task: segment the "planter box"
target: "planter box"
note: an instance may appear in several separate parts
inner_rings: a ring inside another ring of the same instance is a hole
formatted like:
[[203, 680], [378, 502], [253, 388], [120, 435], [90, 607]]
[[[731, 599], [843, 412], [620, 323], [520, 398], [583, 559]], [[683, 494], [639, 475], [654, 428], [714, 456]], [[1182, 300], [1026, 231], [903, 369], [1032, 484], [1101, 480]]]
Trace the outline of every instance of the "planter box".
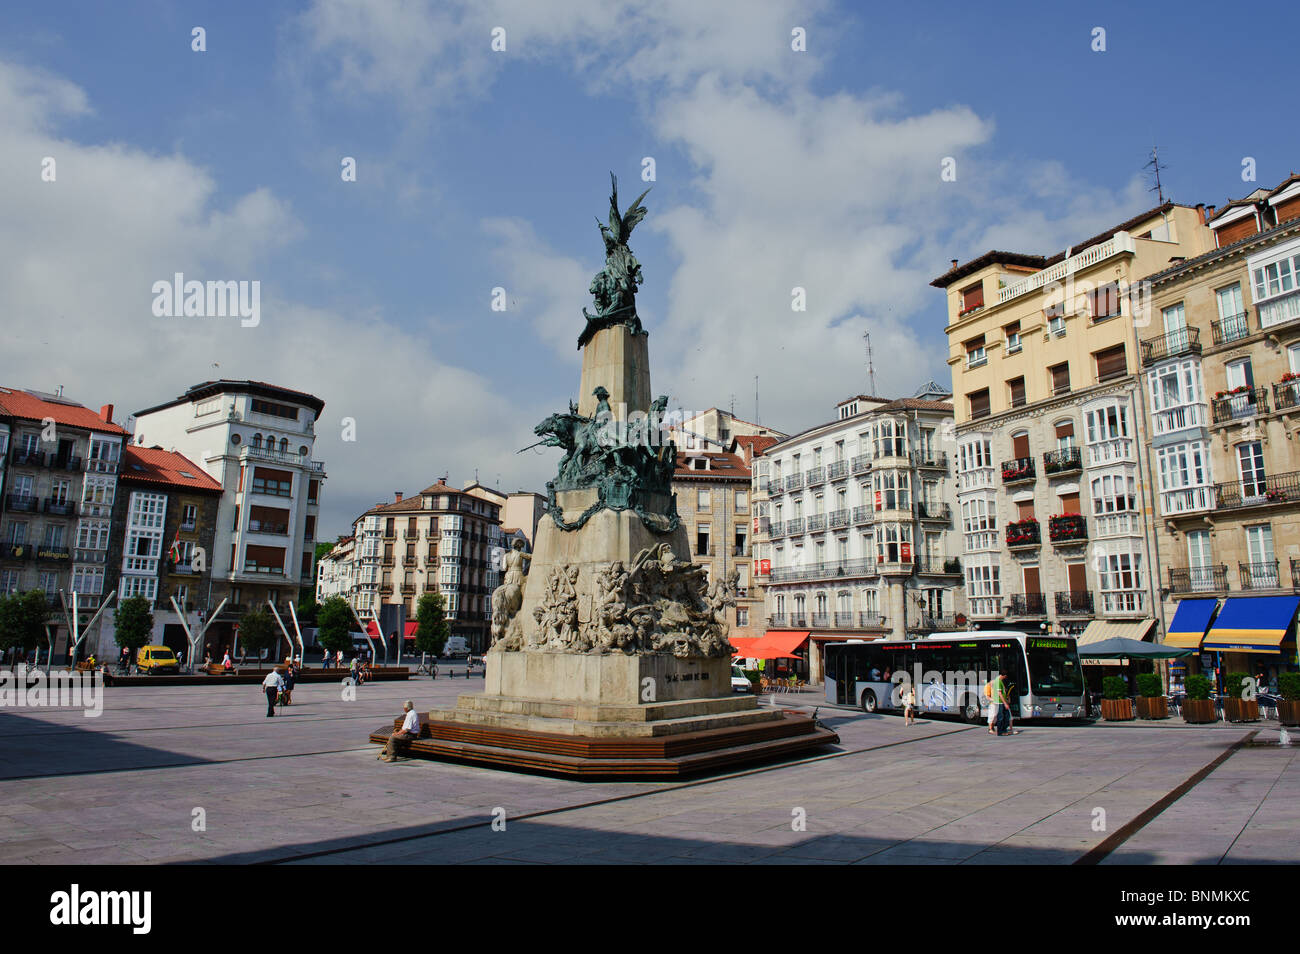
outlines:
[[1193, 724], [1205, 724], [1217, 722], [1216, 708], [1213, 700], [1195, 700], [1187, 699], [1182, 703], [1182, 712], [1185, 722]]
[[1287, 726], [1300, 726], [1300, 701], [1295, 701], [1281, 700], [1278, 705], [1278, 713], [1280, 724]]
[[1135, 719], [1134, 705], [1132, 699], [1102, 699], [1101, 704], [1102, 717], [1107, 721], [1126, 721]]
[[1161, 695], [1157, 697], [1138, 697], [1136, 701], [1139, 719], [1168, 719], [1168, 706], [1167, 699]]
[[1238, 698], [1229, 698], [1224, 701], [1225, 719], [1230, 722], [1251, 722], [1259, 720], [1258, 702], [1253, 700], [1245, 700]]

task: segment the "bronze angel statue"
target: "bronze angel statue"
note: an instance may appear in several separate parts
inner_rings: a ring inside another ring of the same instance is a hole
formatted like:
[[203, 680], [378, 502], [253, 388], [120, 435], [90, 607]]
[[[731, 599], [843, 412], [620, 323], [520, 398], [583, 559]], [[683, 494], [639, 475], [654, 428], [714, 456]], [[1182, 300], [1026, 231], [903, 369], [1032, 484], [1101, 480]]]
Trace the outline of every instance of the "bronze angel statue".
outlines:
[[641, 266], [626, 243], [635, 226], [645, 218], [648, 210], [640, 203], [650, 189], [645, 190], [623, 214], [619, 210], [616, 178], [611, 172], [611, 188], [609, 225], [597, 222], [604, 241], [606, 253], [605, 266], [594, 277], [588, 291], [593, 295], [597, 311], [594, 315], [582, 310], [587, 323], [577, 343], [580, 350], [598, 330], [622, 323], [639, 332], [641, 328], [635, 307], [635, 294], [637, 286], [642, 283]]

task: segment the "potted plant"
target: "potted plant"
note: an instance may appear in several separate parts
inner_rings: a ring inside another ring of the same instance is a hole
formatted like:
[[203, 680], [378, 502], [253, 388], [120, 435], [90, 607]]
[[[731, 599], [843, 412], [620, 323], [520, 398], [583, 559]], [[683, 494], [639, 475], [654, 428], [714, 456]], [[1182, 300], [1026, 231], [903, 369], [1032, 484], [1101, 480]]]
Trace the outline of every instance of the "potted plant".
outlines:
[[1201, 674], [1191, 674], [1186, 677], [1185, 684], [1187, 697], [1183, 704], [1183, 714], [1185, 722], [1193, 724], [1202, 724], [1216, 722], [1216, 713], [1214, 704], [1210, 697], [1211, 684], [1209, 678]]
[[1279, 691], [1282, 697], [1278, 707], [1279, 720], [1282, 725], [1293, 726], [1300, 726], [1300, 673], [1294, 672], [1285, 672], [1278, 675]]
[[[1224, 703], [1225, 719], [1231, 722], [1244, 722], [1259, 721], [1258, 703], [1254, 698], [1254, 681], [1249, 673], [1228, 673], [1225, 678], [1226, 696]], [[1249, 692], [1250, 698], [1244, 697]]]
[[1168, 718], [1167, 700], [1164, 696], [1161, 678], [1157, 673], [1139, 674], [1137, 678], [1138, 697], [1136, 701], [1138, 716], [1143, 719], [1163, 719]]
[[1122, 677], [1114, 676], [1108, 676], [1103, 679], [1103, 697], [1101, 705], [1102, 717], [1107, 721], [1126, 721], [1133, 720], [1135, 716], [1133, 701], [1128, 698], [1128, 690], [1126, 682]]

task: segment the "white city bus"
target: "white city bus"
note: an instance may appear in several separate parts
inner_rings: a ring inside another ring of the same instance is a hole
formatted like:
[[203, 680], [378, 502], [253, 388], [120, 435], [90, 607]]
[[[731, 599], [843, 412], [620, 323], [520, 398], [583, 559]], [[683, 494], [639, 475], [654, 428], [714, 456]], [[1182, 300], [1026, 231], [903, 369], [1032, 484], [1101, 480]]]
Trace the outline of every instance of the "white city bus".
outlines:
[[1085, 715], [1083, 678], [1075, 638], [1008, 631], [945, 633], [899, 640], [857, 641], [825, 644], [825, 694], [829, 703], [859, 706], [866, 712], [901, 709], [902, 690], [909, 684], [916, 686], [918, 711], [951, 713], [976, 723], [986, 716], [988, 703], [983, 694], [984, 685], [997, 673], [1005, 674], [1011, 686], [1013, 714], [1020, 718], [1081, 718]]

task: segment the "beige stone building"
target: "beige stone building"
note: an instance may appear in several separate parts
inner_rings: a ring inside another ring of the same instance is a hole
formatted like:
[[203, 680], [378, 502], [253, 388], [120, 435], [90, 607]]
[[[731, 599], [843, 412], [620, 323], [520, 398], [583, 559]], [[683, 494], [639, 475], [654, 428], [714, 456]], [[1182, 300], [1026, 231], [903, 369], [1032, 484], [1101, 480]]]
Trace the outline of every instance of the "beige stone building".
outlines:
[[1134, 318], [1150, 311], [1135, 282], [1175, 261], [1201, 255], [1214, 245], [1202, 210], [1166, 202], [1052, 257], [993, 251], [951, 269], [931, 283], [947, 292], [947, 326], [954, 397], [957, 498], [967, 598], [971, 620], [986, 627], [1005, 624], [1083, 634], [1088, 638], [1117, 633], [1139, 638], [1154, 629], [1156, 603], [1148, 526], [1143, 509], [1145, 424], [1140, 404]]
[[1222, 652], [1223, 671], [1271, 671], [1295, 661], [1295, 593], [1300, 587], [1300, 311], [1300, 176], [1293, 176], [1273, 190], [1263, 190], [1229, 204], [1208, 219], [1218, 247], [1149, 276], [1153, 322], [1140, 332], [1147, 423], [1151, 438], [1151, 496], [1161, 576], [1162, 613], [1172, 642], [1208, 650], [1192, 667], [1219, 662], [1212, 652]]
[[707, 567], [709, 581], [724, 579], [735, 570], [739, 572], [737, 605], [727, 613], [731, 634], [742, 637], [757, 635], [756, 624], [761, 614], [761, 600], [752, 589], [751, 542], [752, 527], [751, 470], [745, 458], [736, 453], [707, 451], [678, 451], [672, 486], [677, 502], [678, 513], [690, 541], [692, 562]]

